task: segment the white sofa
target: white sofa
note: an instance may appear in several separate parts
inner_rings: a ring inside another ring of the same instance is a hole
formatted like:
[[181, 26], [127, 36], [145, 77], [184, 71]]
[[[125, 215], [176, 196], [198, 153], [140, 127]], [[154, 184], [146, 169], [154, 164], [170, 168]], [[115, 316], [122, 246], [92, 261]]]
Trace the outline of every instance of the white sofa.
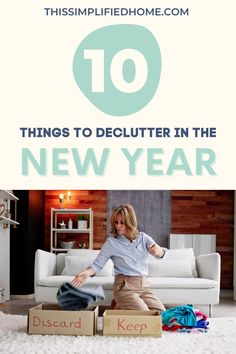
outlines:
[[[148, 265], [149, 270], [148, 279], [152, 290], [160, 299], [166, 305], [181, 305], [188, 304], [209, 305], [209, 316], [212, 312], [212, 306], [219, 303], [220, 281], [220, 255], [216, 253], [201, 255], [195, 258], [193, 252], [193, 248], [184, 249], [174, 249], [168, 250], [166, 259], [159, 259], [149, 256]], [[65, 253], [56, 254], [37, 249], [35, 260], [35, 298], [37, 302], [44, 302], [57, 303], [56, 295], [59, 287], [65, 282], [70, 282], [75, 274], [84, 269], [95, 259], [99, 251], [93, 250], [79, 250], [73, 249]], [[109, 305], [112, 300], [112, 289], [114, 278], [113, 265], [110, 259], [101, 272], [95, 276], [87, 280], [86, 285], [102, 285], [105, 293], [105, 299], [99, 303]]]

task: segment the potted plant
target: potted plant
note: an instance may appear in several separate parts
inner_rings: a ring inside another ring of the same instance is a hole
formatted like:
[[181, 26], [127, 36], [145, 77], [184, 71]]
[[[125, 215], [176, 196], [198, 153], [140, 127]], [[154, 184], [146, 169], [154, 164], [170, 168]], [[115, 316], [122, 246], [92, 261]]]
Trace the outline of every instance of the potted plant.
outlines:
[[83, 215], [81, 216], [79, 216], [78, 219], [78, 229], [85, 229], [89, 228], [87, 226], [87, 220], [85, 216]]

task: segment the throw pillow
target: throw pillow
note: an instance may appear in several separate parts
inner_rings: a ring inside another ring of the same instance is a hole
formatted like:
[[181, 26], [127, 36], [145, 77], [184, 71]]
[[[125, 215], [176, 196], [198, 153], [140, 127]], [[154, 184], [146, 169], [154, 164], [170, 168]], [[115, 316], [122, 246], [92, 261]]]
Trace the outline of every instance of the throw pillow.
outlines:
[[188, 278], [193, 277], [193, 275], [190, 261], [188, 259], [180, 260], [182, 259], [170, 260], [163, 260], [162, 262], [158, 262], [154, 259], [149, 262], [148, 269], [148, 273], [149, 277], [181, 277]]
[[[81, 254], [78, 256], [74, 256], [66, 255], [65, 258], [65, 265], [64, 274], [67, 275], [75, 275], [82, 271], [91, 265], [91, 263], [95, 260], [96, 256], [96, 254]], [[96, 275], [101, 277], [112, 276], [113, 266], [113, 264], [111, 260], [109, 260], [104, 267], [98, 274]]]
[[189, 261], [191, 265], [192, 273], [193, 277], [197, 277], [197, 272], [195, 258], [193, 250], [193, 248], [182, 248], [178, 249], [169, 249], [168, 252], [167, 257], [168, 255], [168, 260], [189, 260]]

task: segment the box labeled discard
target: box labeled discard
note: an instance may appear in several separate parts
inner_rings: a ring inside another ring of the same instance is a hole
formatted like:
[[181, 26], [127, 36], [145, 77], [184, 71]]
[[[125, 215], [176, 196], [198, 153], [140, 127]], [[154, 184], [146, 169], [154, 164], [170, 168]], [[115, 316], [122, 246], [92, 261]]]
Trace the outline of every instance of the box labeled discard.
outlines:
[[103, 315], [103, 335], [142, 336], [153, 336], [160, 337], [162, 333], [162, 319], [160, 315], [158, 315], [158, 311], [154, 310], [150, 311], [126, 310], [106, 310]]
[[96, 333], [97, 326], [98, 310], [98, 306], [92, 306], [86, 310], [80, 311], [65, 311], [61, 309], [58, 305], [50, 304], [39, 304], [29, 310], [28, 315], [28, 323], [27, 330], [28, 334], [54, 334], [71, 335], [92, 335]]

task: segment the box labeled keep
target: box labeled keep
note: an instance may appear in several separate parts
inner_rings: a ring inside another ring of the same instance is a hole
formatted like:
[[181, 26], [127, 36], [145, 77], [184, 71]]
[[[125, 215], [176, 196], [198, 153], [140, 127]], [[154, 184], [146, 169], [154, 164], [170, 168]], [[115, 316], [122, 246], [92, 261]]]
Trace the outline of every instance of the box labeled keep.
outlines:
[[61, 309], [58, 305], [50, 304], [39, 304], [29, 310], [28, 315], [28, 321], [27, 330], [28, 334], [47, 334], [76, 335], [95, 335], [97, 328], [98, 306], [92, 306], [86, 310], [80, 311], [65, 311]]
[[110, 335], [133, 336], [153, 336], [160, 337], [162, 333], [162, 319], [156, 310], [148, 311], [126, 310], [106, 310], [103, 315], [103, 335]]

